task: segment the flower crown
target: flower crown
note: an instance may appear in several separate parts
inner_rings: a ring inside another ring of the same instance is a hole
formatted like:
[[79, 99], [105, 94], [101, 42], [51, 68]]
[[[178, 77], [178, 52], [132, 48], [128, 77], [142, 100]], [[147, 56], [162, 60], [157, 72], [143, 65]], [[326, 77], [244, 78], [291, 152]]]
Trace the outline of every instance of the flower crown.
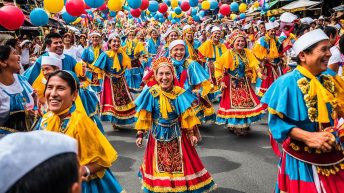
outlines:
[[234, 42], [237, 38], [242, 37], [245, 39], [247, 38], [247, 34], [245, 32], [238, 30], [237, 30], [233, 32], [229, 38], [229, 42], [231, 45], [235, 43]]
[[163, 57], [161, 58], [160, 58], [152, 62], [152, 64], [153, 70], [155, 75], [157, 71], [160, 67], [164, 66], [167, 66], [173, 71], [174, 68], [173, 67], [172, 61], [170, 59]]

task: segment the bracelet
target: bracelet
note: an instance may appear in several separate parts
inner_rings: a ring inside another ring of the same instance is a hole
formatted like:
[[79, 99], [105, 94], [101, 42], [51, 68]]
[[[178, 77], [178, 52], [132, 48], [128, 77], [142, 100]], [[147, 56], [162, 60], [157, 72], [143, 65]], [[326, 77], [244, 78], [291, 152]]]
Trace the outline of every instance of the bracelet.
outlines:
[[143, 138], [143, 133], [139, 133], [141, 134], [137, 134], [136, 137], [137, 138]]
[[89, 177], [91, 174], [90, 169], [86, 166], [84, 166], [84, 167], [86, 171], [86, 175], [85, 173], [84, 177]]

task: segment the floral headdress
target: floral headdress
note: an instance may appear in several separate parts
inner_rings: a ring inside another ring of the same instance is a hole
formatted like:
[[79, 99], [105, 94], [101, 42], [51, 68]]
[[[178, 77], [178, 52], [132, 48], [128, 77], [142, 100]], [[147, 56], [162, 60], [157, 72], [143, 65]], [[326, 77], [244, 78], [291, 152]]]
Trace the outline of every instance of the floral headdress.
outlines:
[[230, 45], [233, 45], [236, 39], [240, 37], [243, 37], [246, 41], [247, 37], [247, 34], [245, 32], [238, 30], [237, 30], [233, 32], [232, 33], [229, 38], [229, 41]]

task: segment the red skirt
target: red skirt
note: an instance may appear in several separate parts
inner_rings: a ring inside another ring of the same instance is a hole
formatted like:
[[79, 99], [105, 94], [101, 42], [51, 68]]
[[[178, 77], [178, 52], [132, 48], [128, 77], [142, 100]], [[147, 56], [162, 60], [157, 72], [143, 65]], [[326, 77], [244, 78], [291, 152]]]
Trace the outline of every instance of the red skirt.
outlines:
[[263, 74], [267, 77], [264, 79], [263, 79], [257, 94], [258, 96], [262, 97], [267, 90], [274, 81], [281, 75], [278, 64], [277, 66], [267, 63], [265, 63]]
[[150, 133], [144, 157], [143, 163], [140, 169], [140, 172], [142, 176], [142, 184], [144, 192], [208, 192], [216, 187], [216, 186], [212, 178], [208, 172], [204, 167], [195, 149], [191, 144], [183, 130], [182, 133], [182, 137], [174, 139], [170, 141], [157, 141]]

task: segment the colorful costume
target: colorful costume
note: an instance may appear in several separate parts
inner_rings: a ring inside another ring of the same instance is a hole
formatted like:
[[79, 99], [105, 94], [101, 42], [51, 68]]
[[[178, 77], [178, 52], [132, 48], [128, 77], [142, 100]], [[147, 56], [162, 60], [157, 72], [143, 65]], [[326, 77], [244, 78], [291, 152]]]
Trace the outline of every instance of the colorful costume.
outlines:
[[100, 102], [101, 104], [101, 119], [104, 121], [111, 121], [113, 125], [122, 126], [132, 124], [135, 120], [135, 106], [124, 76], [125, 69], [132, 67], [130, 59], [122, 48], [119, 48], [117, 53], [111, 50], [106, 52], [102, 53], [94, 64], [94, 66], [102, 70], [105, 76], [102, 89]]
[[208, 40], [205, 42], [198, 48], [199, 54], [202, 58], [206, 58], [206, 64], [205, 68], [208, 73], [209, 74], [211, 79], [214, 86], [212, 90], [210, 92], [208, 96], [209, 98], [212, 102], [219, 101], [220, 96], [221, 94], [221, 90], [220, 92], [219, 87], [214, 74], [215, 72], [214, 65], [213, 63], [223, 54], [227, 51], [227, 49], [225, 45], [221, 43], [216, 44], [215, 46], [212, 40]]
[[[52, 112], [49, 112], [44, 115], [41, 125], [41, 129], [51, 131], [63, 133], [78, 140], [78, 147], [79, 151], [78, 154], [80, 165], [85, 165], [95, 163], [105, 168], [95, 174], [91, 175], [89, 180], [82, 182], [82, 193], [96, 193], [100, 192], [109, 193], [123, 193], [125, 192], [111, 172], [110, 168], [112, 164], [117, 158], [117, 153], [110, 143], [100, 131], [96, 127], [95, 123], [83, 112], [76, 110], [75, 105], [73, 105], [57, 115]], [[59, 116], [66, 113], [69, 114], [61, 120]]]
[[145, 152], [143, 164], [140, 169], [139, 175], [142, 179], [142, 183], [143, 191], [147, 193], [162, 192], [184, 192], [195, 193], [208, 192], [216, 186], [210, 175], [204, 167], [194, 147], [191, 145], [187, 135], [200, 122], [196, 116], [191, 105], [197, 99], [191, 92], [176, 86], [169, 92], [164, 92], [157, 84], [151, 88], [144, 89], [140, 95], [135, 101], [137, 108], [137, 116], [138, 120], [135, 126], [137, 130], [149, 131], [147, 147]]
[[[262, 97], [271, 84], [282, 74], [281, 61], [279, 57], [278, 47], [279, 47], [277, 39], [274, 37], [270, 37], [266, 33], [266, 35], [258, 39], [252, 49], [253, 53], [256, 57], [258, 60], [262, 61], [263, 67], [263, 71], [262, 73], [267, 77], [264, 79], [258, 78], [257, 81], [256, 88], [256, 92], [258, 96]], [[265, 61], [265, 59], [270, 59], [270, 62]]]
[[332, 77], [324, 73], [316, 77], [299, 64], [295, 70], [281, 77], [274, 82], [262, 98], [262, 102], [268, 104], [270, 114], [268, 123], [272, 137], [278, 142], [282, 143], [283, 151], [281, 155], [276, 144], [272, 147], [280, 157], [278, 168], [278, 177], [275, 192], [301, 193], [305, 192], [310, 193], [317, 193], [321, 192], [336, 193], [344, 192], [342, 188], [344, 185], [344, 170], [343, 166], [344, 162], [343, 150], [338, 145], [329, 152], [325, 152], [309, 147], [303, 142], [295, 140], [288, 135], [293, 128], [298, 128], [310, 132], [316, 132], [323, 131], [325, 127], [333, 126], [333, 120], [331, 114], [333, 115], [333, 108], [337, 105], [342, 112], [344, 86], [339, 77]]
[[219, 82], [223, 81], [226, 86], [222, 95], [219, 109], [217, 114], [216, 123], [219, 124], [225, 124], [228, 128], [247, 130], [251, 123], [258, 121], [262, 118], [265, 108], [261, 103], [251, 87], [251, 79], [255, 79], [256, 70], [259, 68], [259, 63], [250, 50], [244, 48], [241, 54], [237, 53], [233, 48], [222, 55], [215, 63], [215, 76]]
[[32, 130], [36, 121], [35, 117], [30, 115], [27, 111], [34, 108], [34, 101], [31, 95], [33, 92], [32, 88], [25, 79], [25, 78], [19, 75], [13, 74], [15, 80], [13, 84], [8, 86], [4, 85], [0, 83], [0, 134], [7, 134], [20, 131], [28, 131]]
[[86, 75], [90, 82], [91, 82], [90, 87], [92, 90], [98, 93], [100, 93], [103, 79], [103, 75], [101, 71], [98, 70], [100, 69], [94, 68], [94, 64], [97, 59], [98, 59], [99, 55], [103, 52], [100, 46], [95, 47], [91, 46], [89, 47], [84, 49], [84, 50], [82, 53], [81, 59], [88, 64], [89, 71], [86, 72]]
[[155, 40], [152, 38], [150, 38], [147, 42], [147, 50], [151, 57], [154, 57], [158, 52], [158, 50], [161, 44], [160, 39], [159, 37], [157, 40]]

